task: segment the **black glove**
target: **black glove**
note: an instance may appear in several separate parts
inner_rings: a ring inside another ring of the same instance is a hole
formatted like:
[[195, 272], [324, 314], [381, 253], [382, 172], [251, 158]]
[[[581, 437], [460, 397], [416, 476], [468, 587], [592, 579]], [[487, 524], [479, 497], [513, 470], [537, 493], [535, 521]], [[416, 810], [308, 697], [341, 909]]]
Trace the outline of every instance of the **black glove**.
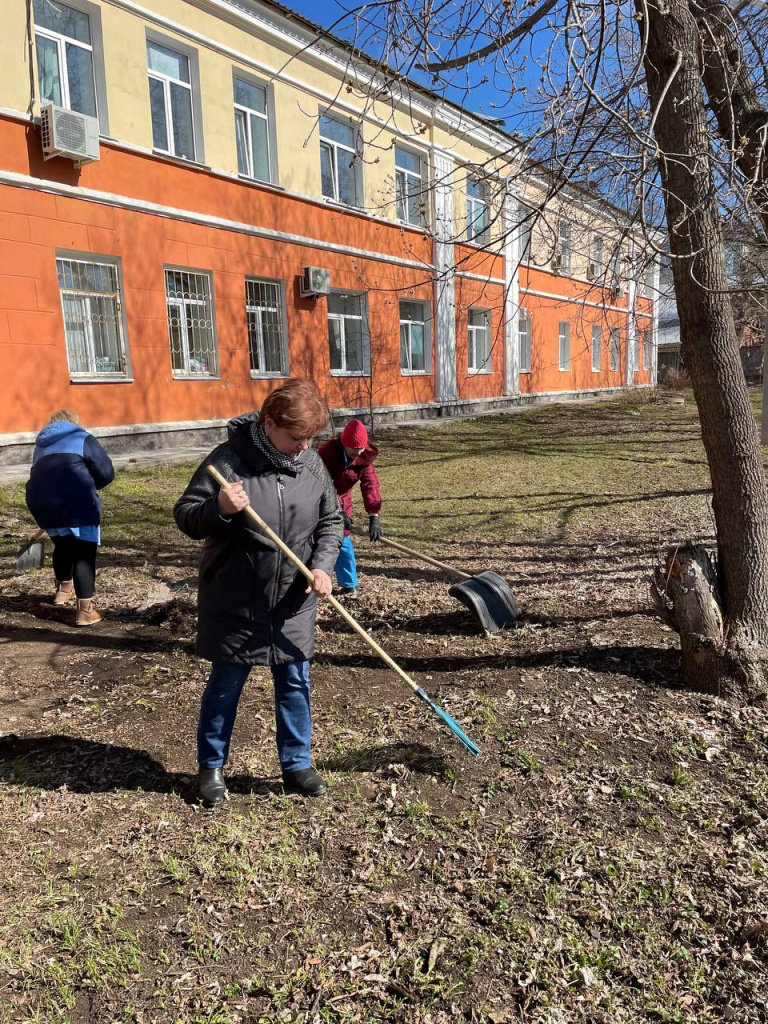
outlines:
[[380, 518], [378, 514], [369, 516], [369, 538], [371, 542], [377, 541], [381, 538]]
[[353, 525], [353, 521], [351, 517], [347, 513], [342, 510], [344, 530], [352, 531]]

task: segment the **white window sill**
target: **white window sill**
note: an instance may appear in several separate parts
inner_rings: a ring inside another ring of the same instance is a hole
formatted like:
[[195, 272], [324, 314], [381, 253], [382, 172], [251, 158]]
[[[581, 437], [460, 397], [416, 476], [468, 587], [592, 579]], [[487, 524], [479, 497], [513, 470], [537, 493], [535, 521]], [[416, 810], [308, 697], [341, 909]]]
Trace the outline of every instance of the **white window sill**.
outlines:
[[518, 372], [521, 375], [526, 374], [526, 375], [531, 373], [531, 369], [519, 369]]
[[174, 373], [172, 374], [173, 380], [186, 381], [195, 381], [208, 382], [222, 379], [218, 375], [194, 374]]
[[250, 378], [254, 380], [265, 379], [288, 379], [288, 374], [284, 372], [268, 372], [250, 371]]
[[105, 375], [104, 376], [94, 375], [86, 377], [76, 376], [70, 375], [70, 384], [119, 384], [134, 383], [134, 378], [125, 376]]
[[334, 197], [322, 196], [322, 199], [328, 204], [347, 210], [354, 210], [362, 213], [362, 205], [355, 202], [347, 202], [341, 199], [337, 199]]
[[237, 177], [240, 181], [257, 185], [265, 185], [275, 187], [274, 183], [268, 179], [260, 179], [250, 175], [238, 172]]
[[433, 371], [429, 370], [409, 370], [401, 368], [401, 376], [415, 377], [416, 376], [431, 376]]
[[492, 374], [492, 368], [476, 369], [472, 368], [468, 368], [468, 374], [473, 376], [478, 375], [488, 375]]
[[601, 368], [600, 367], [596, 368], [593, 366], [590, 371], [594, 374], [598, 374], [602, 372]]
[[153, 148], [152, 154], [174, 163], [184, 166], [193, 166], [207, 170], [212, 170], [209, 166], [196, 158], [182, 157], [172, 153]]
[[336, 377], [354, 377], [363, 378], [371, 376], [367, 371], [347, 371], [330, 369], [331, 376]]
[[559, 372], [565, 373], [570, 372], [570, 367], [564, 367], [560, 366], [559, 368]]

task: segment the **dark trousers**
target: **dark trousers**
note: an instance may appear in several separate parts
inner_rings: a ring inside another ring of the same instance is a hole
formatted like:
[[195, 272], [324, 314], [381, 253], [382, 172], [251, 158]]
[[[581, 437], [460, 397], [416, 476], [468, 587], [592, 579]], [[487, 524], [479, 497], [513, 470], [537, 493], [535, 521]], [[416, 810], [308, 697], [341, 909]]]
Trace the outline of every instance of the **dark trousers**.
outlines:
[[90, 599], [94, 596], [96, 559], [98, 546], [95, 542], [85, 541], [73, 535], [65, 535], [51, 537], [54, 546], [52, 560], [56, 581], [73, 581], [75, 593], [78, 599]]
[[[298, 661], [272, 666], [275, 694], [276, 736], [279, 760], [283, 774], [308, 769], [311, 764], [310, 661]], [[214, 664], [203, 694], [197, 735], [199, 766], [204, 769], [223, 767], [228, 759], [230, 742], [241, 692], [250, 672], [250, 666]]]

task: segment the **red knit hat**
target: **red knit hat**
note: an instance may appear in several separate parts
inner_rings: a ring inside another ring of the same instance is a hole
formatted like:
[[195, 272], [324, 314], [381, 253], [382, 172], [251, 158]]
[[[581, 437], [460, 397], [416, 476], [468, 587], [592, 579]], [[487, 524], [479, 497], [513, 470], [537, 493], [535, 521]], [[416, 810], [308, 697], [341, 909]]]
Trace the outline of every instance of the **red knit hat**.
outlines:
[[368, 443], [368, 435], [365, 425], [358, 419], [352, 419], [348, 421], [341, 434], [340, 439], [343, 446], [349, 448], [365, 448]]

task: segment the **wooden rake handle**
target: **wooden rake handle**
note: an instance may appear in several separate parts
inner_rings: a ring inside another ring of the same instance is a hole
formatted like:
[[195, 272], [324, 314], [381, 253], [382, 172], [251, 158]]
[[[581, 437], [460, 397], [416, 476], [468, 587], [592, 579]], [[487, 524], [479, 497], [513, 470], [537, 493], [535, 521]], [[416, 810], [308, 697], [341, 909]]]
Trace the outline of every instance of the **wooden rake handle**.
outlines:
[[470, 574], [460, 570], [451, 565], [444, 563], [422, 553], [414, 550], [396, 541], [390, 539], [381, 535], [376, 543], [383, 544], [414, 557], [439, 568], [454, 574], [459, 577], [466, 580], [473, 578]]
[[[409, 676], [373, 639], [333, 595], [327, 595], [326, 598], [339, 614], [387, 665], [392, 669], [418, 694], [421, 688]], [[263, 520], [249, 504], [244, 510], [261, 530], [282, 552], [310, 582], [314, 582], [313, 573]], [[227, 488], [232, 486], [214, 465], [207, 465], [207, 470], [220, 487]]]

